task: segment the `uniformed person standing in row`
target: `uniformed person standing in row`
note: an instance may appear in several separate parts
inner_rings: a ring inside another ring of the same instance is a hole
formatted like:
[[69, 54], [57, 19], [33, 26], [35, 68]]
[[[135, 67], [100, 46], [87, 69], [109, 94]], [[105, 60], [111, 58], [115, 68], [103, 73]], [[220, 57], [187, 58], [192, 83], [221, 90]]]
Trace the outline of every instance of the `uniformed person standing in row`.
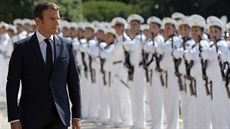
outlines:
[[143, 45], [146, 40], [146, 38], [142, 31], [140, 29], [141, 24], [145, 21], [144, 20], [140, 15], [136, 14], [131, 14], [127, 19], [127, 20], [130, 25], [130, 29], [127, 34], [128, 34], [131, 39], [131, 41], [129, 44], [125, 44], [125, 49], [129, 51], [130, 57], [130, 61], [133, 68], [133, 79], [132, 77], [130, 81], [131, 93], [131, 99], [133, 115], [133, 119], [134, 123], [133, 127], [138, 128], [145, 128], [146, 125], [145, 120], [145, 114], [146, 116], [145, 107], [145, 84], [146, 86], [145, 79], [145, 72], [143, 62], [142, 49], [143, 51]]
[[156, 48], [164, 44], [164, 39], [162, 35], [161, 34], [161, 26], [162, 22], [161, 21], [158, 17], [152, 16], [147, 19], [147, 24], [148, 22], [149, 28], [150, 37], [147, 41], [144, 46], [144, 49], [146, 61], [144, 65], [145, 69], [147, 73], [145, 73], [146, 81], [146, 88], [149, 104], [151, 114], [152, 122], [152, 128], [150, 129], [163, 129], [163, 122], [164, 118], [163, 107], [163, 88], [160, 81], [160, 74], [156, 67], [157, 67], [157, 63], [158, 57], [156, 52]]
[[157, 48], [157, 52], [163, 56], [162, 60], [160, 61], [160, 65], [163, 70], [164, 80], [164, 106], [167, 124], [167, 129], [177, 129], [178, 127], [178, 123], [179, 107], [178, 109], [179, 103], [179, 86], [178, 81], [174, 81], [178, 79], [175, 74], [174, 62], [172, 54], [172, 52], [181, 46], [181, 40], [176, 33], [176, 21], [168, 17], [167, 17], [162, 20], [162, 26], [164, 31], [164, 35], [165, 41], [163, 46]]
[[119, 17], [116, 17], [112, 19], [111, 23], [116, 32], [117, 40], [114, 44], [114, 50], [112, 54], [112, 58], [113, 66], [111, 77], [112, 81], [112, 86], [110, 87], [112, 100], [111, 103], [111, 115], [110, 122], [115, 123], [115, 125], [126, 126], [132, 126], [133, 123], [132, 118], [132, 110], [130, 96], [130, 87], [128, 84], [128, 74], [127, 70], [124, 65], [126, 61], [124, 47], [124, 43], [126, 42], [130, 42], [130, 38], [127, 35], [124, 30], [127, 25], [127, 21], [123, 18]]
[[[108, 76], [105, 72], [105, 60], [101, 55], [104, 51], [111, 50], [109, 46], [113, 44], [114, 40], [112, 43], [111, 41], [109, 42], [107, 41], [109, 45], [104, 45], [102, 44], [106, 44], [105, 41], [107, 36], [106, 35], [107, 32], [105, 31], [109, 30], [109, 28], [105, 28], [103, 24], [99, 24], [99, 22], [96, 27], [96, 38], [97, 42], [98, 42], [96, 46], [96, 50], [99, 51], [99, 56], [100, 57], [96, 57], [95, 60], [98, 66], [96, 71], [97, 79], [97, 85], [98, 89], [97, 93], [98, 97], [99, 98], [97, 104], [98, 102], [99, 107], [98, 112], [98, 117], [96, 121], [104, 123], [109, 121], [110, 115], [109, 103], [108, 88], [106, 79], [109, 75], [108, 73]], [[98, 53], [97, 51], [96, 53], [94, 54], [97, 55]], [[110, 82], [112, 81], [108, 82], [108, 83], [112, 83]], [[93, 50], [94, 52], [95, 50], [95, 49]], [[111, 48], [113, 48], [112, 46]], [[110, 64], [109, 66], [111, 66]], [[109, 71], [108, 69], [107, 71]]]
[[197, 89], [195, 91], [196, 99], [195, 106], [194, 106], [190, 108], [194, 108], [196, 112], [192, 114], [190, 114], [195, 116], [195, 122], [193, 126], [195, 128], [210, 129], [210, 112], [209, 108], [210, 102], [209, 88], [208, 90], [205, 83], [206, 82], [203, 77], [206, 73], [203, 73], [202, 67], [203, 69], [205, 66], [204, 61], [201, 56], [202, 51], [203, 51], [209, 47], [209, 43], [203, 37], [203, 31], [206, 26], [205, 22], [196, 18], [191, 18], [190, 24], [191, 30], [191, 34], [194, 44], [191, 50], [186, 53], [185, 53], [184, 57], [187, 62], [189, 67], [188, 72], [188, 77], [190, 76], [191, 79], [195, 81], [195, 86], [193, 87]]
[[[9, 56], [8, 58], [9, 54], [10, 54], [8, 48], [10, 44], [12, 48], [12, 44], [9, 43], [10, 39], [10, 38], [7, 32], [8, 26], [8, 24], [4, 22], [0, 22], [0, 72], [1, 70], [0, 77], [0, 96], [4, 96], [6, 95], [5, 91], [5, 87], [7, 79], [8, 61], [7, 63]], [[11, 50], [12, 52], [12, 49]]]
[[182, 101], [181, 107], [183, 122], [184, 127], [185, 129], [194, 127], [195, 125], [195, 108], [194, 108], [196, 100], [196, 95], [195, 91], [196, 89], [194, 80], [191, 77], [190, 79], [189, 66], [189, 62], [184, 57], [185, 52], [190, 51], [194, 43], [191, 37], [190, 36], [190, 29], [189, 22], [187, 18], [185, 18], [178, 21], [177, 22], [178, 32], [180, 35], [182, 39], [182, 43], [179, 49], [175, 50], [173, 53], [174, 58], [177, 59], [174, 61], [178, 61], [175, 68], [176, 75], [178, 79], [177, 80], [179, 84], [180, 87], [179, 87], [181, 98], [181, 103]]
[[206, 51], [202, 52], [202, 56], [208, 63], [206, 71], [206, 73], [210, 83], [211, 93], [211, 103], [210, 107], [211, 111], [211, 119], [212, 127], [213, 129], [226, 128], [228, 127], [227, 120], [227, 114], [226, 116], [227, 110], [227, 104], [226, 106], [227, 98], [227, 93], [225, 89], [224, 88], [224, 81], [223, 83], [224, 76], [222, 73], [222, 69], [221, 65], [223, 65], [223, 63], [220, 58], [221, 54], [225, 54], [222, 52], [228, 49], [227, 44], [225, 40], [221, 37], [223, 32], [224, 32], [224, 26], [222, 22], [219, 18], [213, 16], [209, 16], [207, 20], [207, 24], [209, 32], [210, 38], [210, 47]]

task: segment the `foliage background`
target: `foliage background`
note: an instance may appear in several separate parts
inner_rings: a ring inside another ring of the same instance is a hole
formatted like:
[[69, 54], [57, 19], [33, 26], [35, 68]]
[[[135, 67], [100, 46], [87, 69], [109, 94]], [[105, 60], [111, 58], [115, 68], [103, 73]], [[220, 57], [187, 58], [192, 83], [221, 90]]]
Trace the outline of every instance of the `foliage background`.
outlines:
[[[77, 21], [75, 22], [82, 21], [109, 21], [116, 16], [120, 16], [125, 18], [132, 13], [136, 13], [142, 15], [146, 19], [151, 16], [157, 16], [161, 18], [166, 16], [170, 16], [174, 12], [181, 12], [186, 15], [199, 14], [205, 17], [212, 15], [219, 17], [223, 15], [230, 17], [230, 8], [229, 10], [230, 0], [48, 0], [54, 2], [58, 4], [61, 8], [60, 12], [63, 19], [70, 21]], [[34, 7], [40, 0], [0, 0], [0, 21], [4, 21], [10, 23], [16, 18], [32, 18], [32, 11]]]

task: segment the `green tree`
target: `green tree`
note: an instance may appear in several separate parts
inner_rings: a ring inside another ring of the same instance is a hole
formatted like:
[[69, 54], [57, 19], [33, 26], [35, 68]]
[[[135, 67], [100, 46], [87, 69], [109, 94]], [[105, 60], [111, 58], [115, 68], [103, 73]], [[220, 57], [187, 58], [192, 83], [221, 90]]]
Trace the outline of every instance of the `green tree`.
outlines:
[[32, 11], [34, 7], [34, 0], [1, 0], [0, 3], [0, 21], [4, 21], [10, 23], [12, 23], [15, 18], [32, 18]]
[[83, 3], [83, 14], [86, 19], [86, 20], [91, 21], [97, 20], [102, 21], [109, 21], [113, 18], [118, 16], [126, 18], [129, 14], [133, 13], [134, 11], [132, 7], [132, 6], [126, 4], [122, 2], [110, 1], [98, 1], [90, 0], [92, 1], [87, 1]]
[[54, 2], [60, 6], [60, 10], [61, 18], [69, 21], [81, 21], [83, 20], [82, 9], [82, 1], [80, 0], [50, 0]]
[[[32, 12], [36, 4], [45, 0], [36, 0], [38, 1], [30, 0], [0, 0], [0, 21], [6, 21], [4, 22], [12, 23], [15, 18], [22, 18], [20, 19], [27, 18], [32, 18]], [[82, 9], [82, 4], [81, 0], [47, 0], [50, 1], [55, 2], [56, 4], [60, 6], [60, 10], [61, 18], [64, 19], [71, 21], [79, 21], [83, 20]]]

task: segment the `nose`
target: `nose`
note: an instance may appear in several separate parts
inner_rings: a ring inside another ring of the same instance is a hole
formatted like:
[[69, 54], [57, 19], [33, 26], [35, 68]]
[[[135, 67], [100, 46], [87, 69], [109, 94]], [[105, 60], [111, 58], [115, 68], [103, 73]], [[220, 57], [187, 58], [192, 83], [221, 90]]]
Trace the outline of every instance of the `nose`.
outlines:
[[58, 19], [55, 20], [55, 25], [58, 26], [60, 25], [60, 20]]

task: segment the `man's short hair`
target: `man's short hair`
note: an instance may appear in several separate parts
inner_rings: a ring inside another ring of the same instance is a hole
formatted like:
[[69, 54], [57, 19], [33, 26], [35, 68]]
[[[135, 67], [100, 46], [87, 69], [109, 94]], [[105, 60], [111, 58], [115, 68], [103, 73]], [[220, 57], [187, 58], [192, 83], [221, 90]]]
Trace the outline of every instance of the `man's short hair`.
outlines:
[[49, 9], [59, 10], [59, 5], [58, 7], [55, 3], [47, 1], [44, 1], [42, 2], [37, 5], [36, 6], [34, 9], [33, 14], [33, 18], [36, 18], [37, 17], [41, 19], [43, 18], [43, 11]]

